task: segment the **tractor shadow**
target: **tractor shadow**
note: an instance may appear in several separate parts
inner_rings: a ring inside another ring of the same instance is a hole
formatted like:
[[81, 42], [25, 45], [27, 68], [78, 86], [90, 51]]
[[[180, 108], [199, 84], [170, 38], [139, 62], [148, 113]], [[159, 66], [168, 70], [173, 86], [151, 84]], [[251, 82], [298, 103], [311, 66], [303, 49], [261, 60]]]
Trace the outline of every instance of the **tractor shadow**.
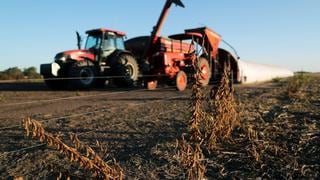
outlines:
[[[121, 88], [117, 87], [114, 85], [110, 85], [106, 84], [105, 87], [98, 88], [82, 89], [68, 89], [54, 90], [50, 89], [42, 82], [12, 82], [6, 83], [0, 82], [0, 91], [30, 91], [41, 92], [39, 91], [46, 92], [63, 92], [82, 91], [128, 91], [137, 90], [141, 89], [141, 90], [145, 89], [146, 91], [146, 88], [142, 86], [138, 86], [129, 88]], [[164, 89], [164, 87], [166, 91], [177, 91], [174, 86], [169, 86], [164, 84], [162, 85], [163, 84], [159, 85], [159, 89]], [[191, 87], [188, 88], [191, 89]]]
[[69, 91], [124, 91], [128, 90], [127, 91], [138, 89], [142, 89], [142, 87], [130, 88], [118, 88], [114, 86], [108, 85], [102, 88], [96, 88], [79, 90], [71, 89], [53, 90], [49, 89], [45, 84], [46, 83], [38, 82], [15, 82], [13, 83], [0, 83], [0, 91], [54, 91], [58, 92]]
[[24, 83], [17, 82], [13, 83], [0, 83], [0, 91], [49, 91], [49, 90], [45, 85], [44, 83]]

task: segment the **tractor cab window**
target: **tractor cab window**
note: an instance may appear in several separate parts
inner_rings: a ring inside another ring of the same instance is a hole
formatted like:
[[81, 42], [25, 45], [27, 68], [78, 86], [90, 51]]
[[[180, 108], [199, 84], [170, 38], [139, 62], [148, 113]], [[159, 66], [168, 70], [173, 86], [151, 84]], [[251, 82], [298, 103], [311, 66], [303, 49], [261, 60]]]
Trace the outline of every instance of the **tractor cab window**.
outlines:
[[116, 41], [117, 49], [124, 50], [125, 49], [124, 44], [124, 42], [123, 37], [118, 36], [116, 39]]
[[99, 49], [101, 42], [101, 37], [97, 35], [90, 35], [87, 37], [86, 46], [85, 44], [85, 49]]
[[113, 35], [107, 34], [105, 37], [102, 47], [103, 47], [103, 50], [107, 51], [116, 49], [116, 40], [115, 35]]

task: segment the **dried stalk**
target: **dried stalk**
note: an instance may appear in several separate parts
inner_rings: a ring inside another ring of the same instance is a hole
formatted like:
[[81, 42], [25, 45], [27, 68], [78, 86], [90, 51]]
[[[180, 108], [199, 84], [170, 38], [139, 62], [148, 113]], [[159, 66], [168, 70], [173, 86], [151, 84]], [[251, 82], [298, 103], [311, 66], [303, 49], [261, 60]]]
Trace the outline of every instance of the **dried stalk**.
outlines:
[[204, 163], [205, 159], [201, 149], [201, 144], [199, 143], [192, 144], [184, 139], [182, 136], [182, 140], [178, 141], [177, 142], [177, 146], [180, 150], [178, 152], [177, 157], [179, 158], [181, 165], [185, 168], [187, 176], [187, 179], [191, 179], [193, 180], [195, 179], [200, 180], [204, 179], [204, 176], [206, 171], [206, 167]]
[[229, 63], [225, 63], [223, 72], [221, 80], [218, 85], [219, 86], [214, 86], [211, 90], [209, 102], [211, 106], [211, 109], [206, 118], [205, 129], [205, 134], [207, 141], [207, 145], [210, 150], [215, 149], [216, 145], [220, 141], [230, 140], [230, 137], [233, 129], [240, 124], [237, 112], [235, 108], [235, 102], [233, 94], [235, 89], [231, 86], [230, 77], [231, 68]]
[[179, 159], [182, 165], [186, 170], [188, 179], [203, 179], [205, 175], [206, 169], [204, 156], [202, 152], [201, 145], [203, 141], [203, 136], [201, 132], [201, 128], [202, 122], [204, 116], [204, 112], [202, 110], [202, 103], [204, 99], [204, 96], [202, 91], [202, 87], [198, 77], [200, 77], [200, 68], [199, 70], [197, 59], [194, 62], [195, 71], [196, 73], [194, 77], [196, 82], [192, 88], [192, 95], [191, 100], [192, 104], [190, 109], [192, 113], [191, 120], [189, 123], [189, 138], [187, 141], [183, 136], [181, 141], [177, 141], [177, 146], [179, 147], [179, 151], [177, 156]]
[[77, 149], [70, 147], [64, 143], [62, 141], [59, 137], [56, 137], [46, 132], [42, 126], [39, 122], [35, 120], [31, 120], [30, 118], [25, 118], [22, 123], [27, 135], [40, 140], [40, 142], [46, 142], [48, 146], [56, 149], [62, 154], [67, 156], [71, 162], [75, 162], [85, 169], [92, 172], [95, 177], [101, 179], [123, 179], [123, 170], [117, 165], [113, 168], [107, 165], [89, 146], [83, 145], [75, 135], [70, 138], [76, 146], [76, 148], [81, 148], [85, 149], [87, 153], [86, 157], [81, 155]]

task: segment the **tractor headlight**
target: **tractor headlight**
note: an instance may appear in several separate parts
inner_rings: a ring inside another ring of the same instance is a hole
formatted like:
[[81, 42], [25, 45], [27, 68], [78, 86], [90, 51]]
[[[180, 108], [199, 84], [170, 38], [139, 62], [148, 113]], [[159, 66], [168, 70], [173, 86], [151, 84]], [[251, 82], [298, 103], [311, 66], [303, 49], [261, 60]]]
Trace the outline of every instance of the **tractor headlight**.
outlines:
[[66, 58], [67, 57], [63, 56], [58, 60], [61, 61], [66, 61]]
[[62, 55], [57, 55], [54, 59], [55, 62], [65, 62], [67, 59], [67, 57], [63, 55], [61, 56]]

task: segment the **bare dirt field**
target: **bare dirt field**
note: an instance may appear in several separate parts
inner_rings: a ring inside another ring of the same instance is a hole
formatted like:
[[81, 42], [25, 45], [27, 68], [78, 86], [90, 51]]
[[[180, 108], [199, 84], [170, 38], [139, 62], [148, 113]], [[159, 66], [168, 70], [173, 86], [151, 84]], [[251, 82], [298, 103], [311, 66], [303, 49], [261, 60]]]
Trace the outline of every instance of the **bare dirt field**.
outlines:
[[[154, 91], [148, 91], [144, 89], [121, 89], [109, 88], [87, 91], [50, 91], [42, 83], [2, 83], [0, 89], [0, 178], [11, 178], [20, 176], [30, 179], [53, 179], [61, 173], [67, 174], [75, 179], [88, 177], [88, 173], [76, 164], [72, 163], [61, 154], [36, 140], [26, 137], [21, 126], [21, 120], [27, 116], [42, 122], [45, 129], [52, 134], [60, 134], [61, 138], [67, 140], [70, 133], [76, 133], [81, 141], [95, 148], [96, 139], [101, 142], [108, 148], [108, 154], [103, 157], [106, 161], [115, 159], [124, 170], [125, 179], [185, 179], [185, 173], [175, 158], [176, 150], [176, 140], [181, 138], [182, 134], [188, 132], [187, 126], [190, 119], [190, 103], [191, 89], [181, 93], [170, 87], [162, 87]], [[235, 90], [235, 96], [242, 126], [234, 129], [232, 142], [220, 144], [215, 152], [204, 151], [206, 159], [206, 175], [207, 179], [228, 178], [256, 178], [260, 177], [269, 179], [304, 178], [319, 178], [320, 172], [320, 77], [314, 77], [303, 90], [294, 95], [290, 95], [287, 81], [276, 82], [253, 85], [236, 85]], [[254, 138], [247, 138], [244, 127], [248, 128], [254, 134]]]

